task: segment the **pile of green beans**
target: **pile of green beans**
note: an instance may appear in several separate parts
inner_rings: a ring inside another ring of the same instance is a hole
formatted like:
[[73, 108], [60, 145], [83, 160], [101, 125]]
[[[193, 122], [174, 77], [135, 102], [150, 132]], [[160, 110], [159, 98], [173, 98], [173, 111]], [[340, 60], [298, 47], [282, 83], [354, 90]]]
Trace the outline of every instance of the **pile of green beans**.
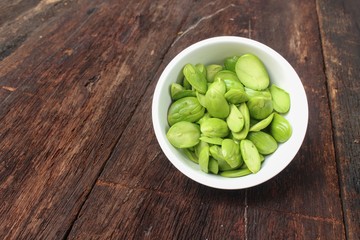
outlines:
[[206, 173], [218, 174], [225, 177], [238, 177], [258, 172], [266, 156], [276, 151], [279, 143], [285, 142], [291, 137], [292, 131], [291, 125], [283, 115], [290, 110], [290, 96], [285, 90], [271, 83], [268, 73], [262, 61], [255, 55], [249, 53], [239, 56], [232, 56], [225, 59], [222, 65], [218, 64], [205, 65], [200, 63], [195, 65], [189, 63], [184, 66], [182, 72], [184, 77], [181, 83], [172, 82], [170, 91], [172, 102], [168, 110], [167, 118], [170, 127], [166, 135], [170, 143], [175, 147], [182, 150], [189, 159], [199, 165], [201, 170]]

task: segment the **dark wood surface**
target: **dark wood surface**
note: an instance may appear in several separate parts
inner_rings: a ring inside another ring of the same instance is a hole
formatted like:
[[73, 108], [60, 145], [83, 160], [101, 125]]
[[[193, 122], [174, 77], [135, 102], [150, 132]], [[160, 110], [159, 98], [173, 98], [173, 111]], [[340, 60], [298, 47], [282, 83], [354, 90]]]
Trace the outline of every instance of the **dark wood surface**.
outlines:
[[[2, 0], [0, 6], [0, 239], [337, 239], [360, 239], [360, 233], [360, 18], [360, 5], [357, 0], [269, 1], [252, 0], [246, 1], [193, 1], [53, 0]], [[198, 184], [187, 178], [172, 166], [160, 149], [152, 129], [151, 114], [152, 95], [159, 76], [166, 65], [176, 54], [189, 45], [205, 38], [223, 35], [232, 35], [246, 37], [265, 43], [283, 55], [297, 71], [304, 85], [309, 103], [309, 120], [308, 131], [302, 147], [290, 165], [276, 177], [261, 185], [248, 189], [233, 191], [212, 189]]]

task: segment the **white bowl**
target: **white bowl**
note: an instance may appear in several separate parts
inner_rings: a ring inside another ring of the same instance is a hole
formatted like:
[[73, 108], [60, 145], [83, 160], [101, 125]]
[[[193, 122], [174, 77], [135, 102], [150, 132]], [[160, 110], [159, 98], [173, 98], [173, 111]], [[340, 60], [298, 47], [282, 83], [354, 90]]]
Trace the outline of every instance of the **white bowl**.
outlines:
[[[152, 118], [155, 134], [160, 145], [164, 153], [173, 165], [186, 176], [199, 183], [211, 187], [221, 189], [241, 189], [251, 187], [262, 183], [270, 179], [275, 176], [280, 172], [290, 163], [297, 153], [301, 146], [307, 129], [308, 119], [308, 105], [305, 91], [300, 79], [295, 71], [292, 67], [282, 56], [272, 49], [265, 45], [256, 41], [246, 38], [230, 36], [223, 36], [208, 39], [195, 43], [182, 51], [167, 65], [159, 79], [153, 96], [152, 107]], [[190, 63], [194, 64], [201, 63], [205, 65], [215, 63], [222, 64], [225, 58], [236, 55], [241, 55], [246, 53], [251, 53], [256, 55], [262, 60], [268, 71], [272, 83], [284, 89], [290, 94], [291, 102], [291, 107], [289, 112], [285, 116], [293, 128], [293, 132], [291, 137], [287, 142], [280, 144], [277, 150], [272, 154], [266, 157], [261, 169], [258, 173], [236, 178], [228, 178], [217, 175], [207, 174], [201, 171], [199, 166], [191, 161], [179, 150], [173, 147], [168, 141], [166, 137], [166, 133], [169, 128], [167, 120], [167, 111], [171, 103], [170, 90], [170, 84], [176, 81], [179, 82], [182, 78], [182, 69], [185, 64]]]

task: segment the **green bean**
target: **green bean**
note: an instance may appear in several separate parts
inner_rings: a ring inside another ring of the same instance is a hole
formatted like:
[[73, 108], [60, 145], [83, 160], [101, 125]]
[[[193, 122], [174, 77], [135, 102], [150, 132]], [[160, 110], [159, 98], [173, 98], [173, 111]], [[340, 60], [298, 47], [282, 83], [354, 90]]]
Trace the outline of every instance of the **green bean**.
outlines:
[[273, 119], [274, 113], [270, 114], [269, 116], [262, 120], [251, 126], [249, 130], [250, 132], [253, 131], [259, 131], [266, 128], [272, 121]]
[[210, 157], [209, 160], [208, 168], [209, 172], [213, 173], [214, 174], [218, 174], [219, 170], [219, 166], [217, 161], [214, 158]]
[[245, 139], [249, 131], [250, 125], [250, 118], [249, 111], [247, 107], [246, 103], [242, 103], [241, 105], [240, 103], [239, 109], [241, 113], [244, 118], [244, 126], [241, 131], [237, 133], [233, 132], [232, 133], [234, 139], [239, 140]]
[[203, 172], [208, 173], [209, 171], [209, 145], [206, 143], [201, 141], [199, 144], [200, 146], [199, 153], [199, 157], [198, 157], [200, 168]]
[[242, 158], [240, 152], [239, 145], [232, 140], [230, 139], [224, 139], [222, 142], [221, 149], [224, 160], [233, 168], [234, 168], [241, 165], [242, 163]]
[[200, 133], [199, 126], [193, 123], [188, 122], [184, 121], [180, 121], [182, 122], [178, 122], [171, 126], [166, 135], [169, 141], [174, 147], [181, 148], [187, 148], [192, 147], [198, 144], [199, 142]]
[[209, 87], [209, 88], [205, 95], [205, 105], [207, 110], [211, 116], [219, 118], [225, 118], [229, 115], [230, 109], [227, 101], [226, 100], [225, 96], [224, 96], [226, 89], [225, 83], [222, 81], [214, 81]]
[[248, 101], [249, 98], [245, 91], [242, 89], [236, 89], [232, 88], [226, 92], [224, 96], [225, 96], [226, 100], [230, 103], [235, 104], [239, 104]]
[[261, 131], [256, 131], [258, 132], [250, 132], [247, 137], [247, 139], [251, 140], [256, 147], [259, 153], [262, 154], [267, 155], [272, 153], [277, 149], [278, 145], [276, 141], [271, 135]]
[[199, 162], [198, 158], [194, 152], [189, 149], [191, 148], [183, 148], [183, 151], [188, 158], [195, 163], [199, 163]]
[[183, 73], [188, 82], [189, 82], [194, 89], [203, 94], [205, 94], [207, 90], [207, 82], [205, 76], [204, 78], [204, 74], [199, 71], [198, 68], [197, 68], [191, 64], [186, 64], [183, 70]]
[[182, 121], [195, 122], [199, 120], [204, 114], [205, 113], [205, 109], [204, 107], [200, 105], [199, 101], [194, 97], [184, 97], [172, 103], [168, 111], [168, 122], [170, 126], [171, 126], [176, 123]]
[[205, 119], [201, 122], [200, 127], [201, 132], [204, 136], [211, 137], [217, 137], [221, 138], [227, 136], [229, 133], [229, 129], [225, 121], [221, 119], [217, 118], [207, 118], [209, 119]]
[[255, 173], [259, 171], [261, 167], [261, 158], [258, 151], [256, 147], [250, 140], [245, 139], [240, 142], [240, 148], [241, 154], [245, 163], [249, 170], [253, 173]]
[[223, 140], [222, 138], [216, 137], [209, 137], [203, 136], [199, 138], [201, 139], [199, 140], [215, 145], [221, 145]]
[[235, 69], [237, 75], [239, 79], [244, 85], [245, 86], [254, 90], [262, 90], [267, 88], [270, 82], [268, 74], [265, 67], [262, 62], [257, 56], [250, 54], [243, 54], [238, 60], [236, 64]]
[[214, 81], [222, 81], [224, 82], [226, 87], [226, 91], [228, 91], [231, 89], [239, 89], [244, 90], [244, 88], [242, 84], [235, 73], [231, 71], [227, 70], [223, 70], [216, 73], [216, 75], [214, 77]]
[[252, 173], [249, 169], [245, 168], [243, 169], [229, 170], [220, 172], [219, 174], [224, 177], [234, 178], [236, 177], [240, 177], [248, 175]]
[[233, 56], [226, 58], [224, 61], [224, 65], [226, 69], [231, 71], [234, 72], [235, 72], [235, 69], [236, 63], [239, 58], [239, 56]]
[[221, 65], [213, 64], [212, 64], [207, 66], [206, 65], [207, 80], [210, 84], [211, 83], [214, 81], [214, 77], [216, 74], [218, 72], [224, 69], [223, 68]]
[[186, 90], [182, 85], [175, 83], [174, 82], [171, 86], [171, 96], [172, 100], [177, 100], [181, 98], [188, 97], [194, 97], [196, 96], [196, 92], [191, 90]]
[[273, 107], [272, 100], [268, 98], [261, 96], [258, 96], [250, 98], [247, 104], [249, 111], [251, 117], [258, 120], [261, 120], [269, 116], [273, 111]]
[[273, 84], [272, 84], [269, 89], [272, 96], [273, 106], [274, 104], [274, 110], [278, 112], [279, 113], [285, 113], [289, 111], [290, 107], [290, 97], [288, 93], [284, 90], [280, 88]]
[[230, 113], [226, 120], [228, 126], [231, 131], [237, 133], [235, 132], [239, 132], [243, 129], [244, 125], [244, 118], [242, 114], [238, 108], [234, 105], [232, 104], [230, 107]]
[[276, 113], [275, 112], [274, 117], [270, 125], [270, 132], [277, 142], [281, 142], [281, 143], [285, 142], [291, 137], [292, 133], [292, 129], [290, 124], [287, 120], [287, 119], [280, 115]]

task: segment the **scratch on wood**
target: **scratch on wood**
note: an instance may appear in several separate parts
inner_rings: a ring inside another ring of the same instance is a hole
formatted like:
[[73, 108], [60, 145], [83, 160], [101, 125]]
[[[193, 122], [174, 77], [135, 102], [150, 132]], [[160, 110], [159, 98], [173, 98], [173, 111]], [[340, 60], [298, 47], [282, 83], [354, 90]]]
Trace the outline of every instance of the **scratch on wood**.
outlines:
[[64, 52], [65, 55], [70, 56], [73, 54], [74, 50], [72, 49], [66, 49]]
[[98, 82], [101, 77], [100, 75], [97, 75], [93, 76], [87, 80], [87, 81], [84, 85], [89, 92], [92, 92], [93, 88], [94, 85]]
[[35, 12], [41, 11], [43, 8], [44, 7], [48, 5], [57, 3], [58, 2], [62, 0], [45, 0], [43, 1], [42, 1], [36, 6], [34, 10], [35, 10]]
[[251, 33], [252, 29], [251, 24], [251, 19], [249, 19], [248, 24], [248, 36], [251, 40]]
[[244, 218], [244, 224], [245, 240], [249, 239], [248, 238], [247, 232], [248, 222], [248, 216], [247, 218], [248, 210], [247, 195], [248, 191], [246, 189], [245, 192], [245, 203]]
[[290, 212], [279, 210], [264, 208], [259, 207], [261, 208], [258, 209], [265, 209], [268, 211], [274, 212], [290, 216], [296, 218], [304, 219], [319, 222], [323, 222], [335, 225], [342, 225], [343, 223], [337, 219], [333, 218], [324, 217], [318, 216], [312, 216], [304, 214], [294, 212]]
[[1, 86], [2, 89], [12, 92], [16, 90], [16, 88], [8, 86]]
[[179, 35], [171, 45], [171, 47], [185, 35], [189, 32], [194, 29], [202, 22], [213, 17], [222, 12], [228, 9], [229, 8], [237, 6], [235, 4], [231, 4], [218, 10], [212, 14], [205, 16], [200, 19], [194, 24], [190, 26], [190, 27], [183, 31], [181, 31], [178, 33]]
[[[108, 180], [98, 179], [96, 182], [95, 186], [106, 187], [104, 188], [123, 189], [128, 189], [128, 194], [127, 198], [135, 191], [146, 192], [151, 192], [161, 196], [171, 197], [170, 196], [175, 197], [173, 196], [177, 195], [181, 193], [167, 192], [155, 189], [143, 187], [138, 187], [138, 184], [135, 183], [133, 186], [129, 186], [128, 184], [122, 184], [124, 183], [110, 181]], [[125, 203], [128, 199], [124, 198], [125, 201]]]

